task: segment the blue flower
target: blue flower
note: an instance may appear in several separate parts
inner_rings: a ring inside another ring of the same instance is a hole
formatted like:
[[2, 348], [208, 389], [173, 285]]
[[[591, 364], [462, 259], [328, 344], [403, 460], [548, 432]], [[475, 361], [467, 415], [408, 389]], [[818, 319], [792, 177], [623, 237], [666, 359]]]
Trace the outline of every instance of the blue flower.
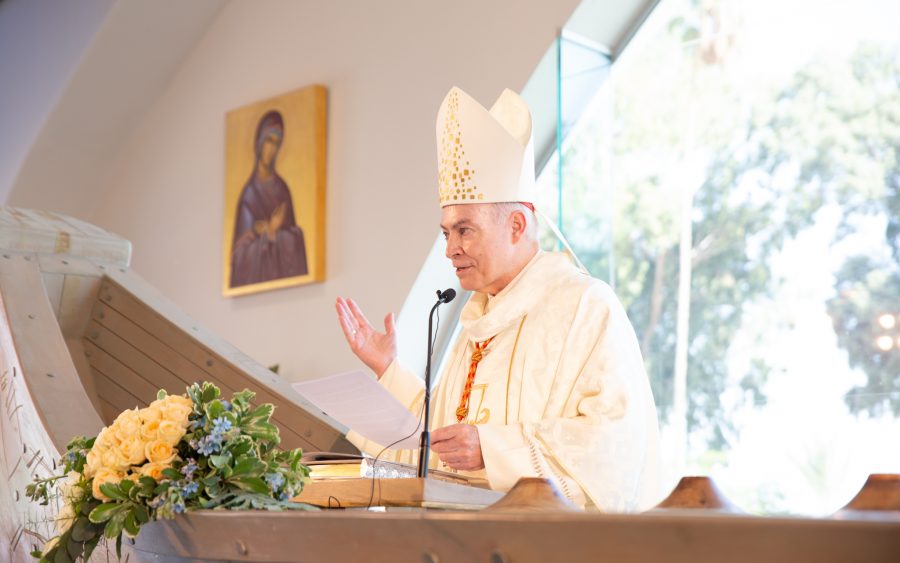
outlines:
[[273, 491], [277, 491], [284, 485], [285, 481], [284, 476], [280, 473], [274, 472], [276, 473], [268, 473], [265, 475], [265, 479]]
[[231, 411], [232, 409], [232, 405], [228, 400], [222, 399], [221, 402], [223, 406], [226, 411]]
[[195, 493], [198, 491], [199, 485], [196, 481], [191, 481], [186, 484], [182, 489], [182, 495], [187, 496]]
[[193, 459], [188, 459], [188, 463], [184, 465], [181, 469], [181, 473], [189, 478], [192, 476], [193, 472], [199, 468]]
[[159, 508], [164, 502], [162, 495], [158, 495], [160, 496], [157, 496], [149, 502], [149, 506], [152, 508]]
[[221, 450], [221, 436], [216, 436], [212, 434], [202, 437], [198, 445], [197, 450], [200, 454], [208, 456]]
[[224, 417], [218, 417], [213, 422], [213, 427], [212, 434], [222, 434], [228, 431], [233, 427], [232, 422], [228, 419]]
[[173, 510], [176, 514], [180, 514], [184, 512], [185, 510], [185, 504], [182, 502], [178, 502], [173, 505]]

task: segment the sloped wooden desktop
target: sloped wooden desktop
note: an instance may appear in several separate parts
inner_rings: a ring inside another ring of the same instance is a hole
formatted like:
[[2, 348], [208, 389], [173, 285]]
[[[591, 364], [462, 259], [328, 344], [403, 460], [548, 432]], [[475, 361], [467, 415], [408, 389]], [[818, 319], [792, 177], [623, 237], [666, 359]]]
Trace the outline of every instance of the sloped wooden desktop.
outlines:
[[[310, 405], [279, 378], [184, 315], [129, 268], [130, 243], [89, 224], [67, 217], [36, 211], [0, 208], [0, 473], [0, 561], [30, 562], [29, 552], [55, 533], [52, 519], [59, 506], [40, 507], [26, 501], [22, 492], [33, 476], [57, 471], [56, 462], [72, 435], [94, 435], [124, 409], [150, 403], [159, 387], [178, 392], [193, 381], [210, 380], [228, 394], [246, 387], [255, 391], [259, 400], [274, 403], [284, 446], [323, 451], [353, 451], [343, 428]], [[634, 515], [586, 513], [552, 509], [538, 511], [445, 509], [472, 508], [491, 499], [473, 497], [490, 491], [460, 490], [427, 481], [379, 482], [373, 504], [426, 507], [441, 504], [445, 510], [419, 508], [381, 512], [342, 509], [311, 512], [197, 512], [145, 526], [135, 544], [126, 544], [124, 560], [168, 563], [194, 561], [476, 561], [506, 563], [530, 561], [699, 562], [857, 562], [900, 561], [900, 519], [897, 512], [845, 513], [836, 518], [768, 518], [706, 510], [663, 510]], [[310, 488], [306, 493], [343, 499], [342, 505], [362, 504], [360, 485], [334, 484], [330, 490]], [[114, 554], [96, 551], [94, 561], [115, 560]]]

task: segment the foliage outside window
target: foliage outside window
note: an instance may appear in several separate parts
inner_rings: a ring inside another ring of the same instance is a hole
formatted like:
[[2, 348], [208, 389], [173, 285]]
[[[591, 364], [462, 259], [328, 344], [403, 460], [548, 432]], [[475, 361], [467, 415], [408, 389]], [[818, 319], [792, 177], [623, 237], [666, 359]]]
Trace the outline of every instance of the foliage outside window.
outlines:
[[819, 3], [806, 0], [714, 1], [663, 0], [621, 58], [614, 63], [611, 75], [563, 146], [562, 167], [550, 162], [539, 182], [547, 199], [541, 208], [554, 210], [562, 197], [560, 226], [591, 273], [613, 284], [634, 324], [659, 408], [669, 485], [682, 474], [712, 474], [738, 505], [751, 512], [826, 514], [845, 504], [871, 472], [900, 471], [900, 449], [896, 444], [900, 411], [900, 43], [889, 23], [900, 21], [894, 2]]

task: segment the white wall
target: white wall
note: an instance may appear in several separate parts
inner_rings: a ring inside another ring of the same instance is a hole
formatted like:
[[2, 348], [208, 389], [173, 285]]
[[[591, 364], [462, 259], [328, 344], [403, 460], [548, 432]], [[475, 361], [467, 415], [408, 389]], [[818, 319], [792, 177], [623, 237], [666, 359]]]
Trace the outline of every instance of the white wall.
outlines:
[[5, 200], [28, 151], [78, 63], [82, 54], [107, 16], [114, 0], [84, 0], [77, 2], [50, 0], [5, 0], [0, 3], [0, 75], [2, 82], [0, 89], [0, 201]]
[[[400, 307], [434, 239], [440, 214], [437, 206], [434, 119], [443, 96], [454, 83], [489, 105], [505, 86], [520, 90], [578, 1], [463, 0], [454, 2], [388, 0], [317, 2], [232, 0], [219, 14], [113, 163], [107, 177], [107, 196], [90, 221], [130, 239], [134, 245], [134, 268], [192, 316], [264, 364], [280, 363], [287, 379], [315, 377], [359, 366], [344, 344], [332, 310], [336, 295], [354, 296], [380, 327], [382, 314]], [[329, 87], [327, 255], [327, 282], [236, 298], [221, 297], [224, 164], [224, 115], [228, 110], [313, 83]]]
[[[71, 72], [33, 139], [18, 139], [16, 149], [28, 151], [15, 172], [15, 179], [8, 193], [7, 203], [13, 206], [55, 211], [83, 218], [90, 216], [107, 188], [98, 178], [106, 178], [110, 165], [139, 122], [170, 82], [183, 60], [225, 4], [225, 0], [117, 0], [112, 2], [102, 22], [82, 49], [68, 41], [58, 40], [51, 29], [38, 36], [48, 47], [46, 57], [49, 61], [68, 60], [77, 52], [77, 67]], [[21, 83], [14, 80], [14, 88], [22, 89], [39, 101], [49, 89], [48, 78], [27, 76], [32, 67], [23, 60], [12, 56], [10, 77], [18, 70], [26, 71]], [[60, 7], [81, 4], [67, 0], [38, 0], [38, 20], [51, 19]], [[41, 27], [13, 14], [10, 21], [0, 17], [0, 26], [18, 24], [17, 29], [37, 31]], [[34, 111], [35, 103], [30, 101], [23, 109]], [[4, 172], [2, 166], [4, 157], [0, 155], [0, 179]], [[49, 77], [59, 70], [49, 65]], [[2, 111], [0, 115], [17, 113]]]

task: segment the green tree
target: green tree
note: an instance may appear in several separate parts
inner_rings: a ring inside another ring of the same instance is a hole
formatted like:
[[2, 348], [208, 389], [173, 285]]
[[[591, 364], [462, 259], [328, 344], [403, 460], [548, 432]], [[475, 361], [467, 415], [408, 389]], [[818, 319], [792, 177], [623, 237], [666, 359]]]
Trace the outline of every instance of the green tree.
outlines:
[[[870, 382], [862, 391], [898, 391], [896, 362], [885, 369], [884, 359], [854, 327], [874, 320], [860, 303], [839, 301], [848, 286], [867, 293], [873, 308], [900, 303], [897, 269], [900, 207], [897, 149], [900, 145], [900, 108], [897, 55], [864, 46], [848, 59], [822, 59], [799, 71], [785, 87], [749, 97], [736, 73], [741, 65], [740, 45], [716, 11], [718, 3], [684, 5], [662, 33], [646, 39], [624, 67], [614, 68], [616, 122], [613, 137], [615, 220], [612, 228], [616, 289], [635, 326], [658, 403], [664, 414], [671, 401], [676, 340], [680, 189], [693, 189], [692, 220], [690, 331], [688, 337], [688, 422], [691, 433], [702, 432], [710, 447], [722, 448], [735, 436], [722, 396], [735, 383], [727, 378], [728, 352], [742, 323], [745, 304], [772, 296], [779, 280], [773, 278], [769, 264], [786, 242], [815, 223], [817, 212], [825, 205], [840, 205], [845, 215], [835, 235], [835, 245], [853, 235], [860, 223], [876, 216], [887, 217], [886, 238], [892, 241], [893, 262], [852, 259], [837, 273], [837, 296], [829, 306], [841, 344], [850, 354], [851, 364], [864, 368]], [[611, 257], [597, 240], [610, 228], [594, 194], [597, 167], [609, 164], [598, 155], [600, 117], [565, 146], [564, 230], [590, 271], [603, 275]], [[764, 402], [764, 385], [772, 370], [763, 355], [753, 359], [739, 381], [745, 402]], [[858, 399], [851, 403], [858, 408], [877, 408], [883, 397], [869, 404]], [[900, 404], [900, 397], [895, 393], [892, 405]]]

